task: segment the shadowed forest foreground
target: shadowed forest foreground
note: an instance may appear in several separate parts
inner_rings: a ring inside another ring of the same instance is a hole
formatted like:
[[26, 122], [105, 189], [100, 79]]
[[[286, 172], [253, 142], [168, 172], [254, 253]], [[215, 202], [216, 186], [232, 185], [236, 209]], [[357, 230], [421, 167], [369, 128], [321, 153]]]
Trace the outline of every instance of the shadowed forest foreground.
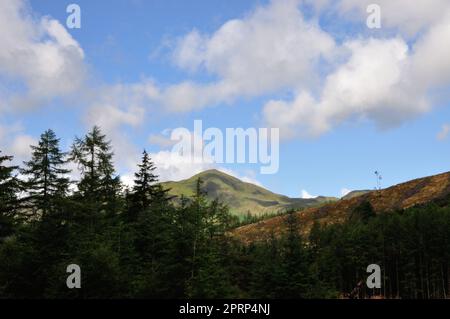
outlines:
[[[364, 284], [367, 277], [366, 269], [369, 264], [379, 264], [382, 270], [382, 289], [361, 289], [358, 294], [362, 299], [374, 296], [389, 298], [448, 298], [450, 281], [450, 199], [384, 214], [375, 214], [369, 202], [364, 202], [348, 215], [346, 222], [321, 226], [315, 223], [308, 235], [301, 236], [295, 213], [288, 213], [284, 216], [285, 232], [272, 234], [262, 241], [242, 243], [229, 232], [239, 223], [222, 202], [208, 201], [202, 190], [202, 181], [198, 180], [195, 194], [187, 198], [183, 197], [174, 202], [158, 182], [151, 159], [145, 151], [135, 176], [135, 186], [131, 189], [124, 188], [115, 172], [110, 144], [99, 128], [95, 127], [85, 137], [76, 138], [70, 151], [66, 153], [60, 149], [59, 141], [51, 129], [43, 133], [38, 145], [32, 147], [32, 158], [19, 168], [9, 165], [13, 157], [0, 153], [0, 298], [338, 298], [349, 295], [362, 280]], [[77, 263], [81, 268], [81, 289], [68, 289], [66, 266]], [[76, 162], [81, 174], [80, 181], [70, 181], [67, 162]]]

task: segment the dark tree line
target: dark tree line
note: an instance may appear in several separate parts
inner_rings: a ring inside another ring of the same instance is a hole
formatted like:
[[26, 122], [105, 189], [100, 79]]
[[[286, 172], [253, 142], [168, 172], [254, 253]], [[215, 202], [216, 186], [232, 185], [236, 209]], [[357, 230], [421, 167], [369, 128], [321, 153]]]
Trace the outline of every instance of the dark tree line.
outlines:
[[[113, 153], [110, 143], [98, 127], [94, 127], [88, 134], [75, 140], [69, 153], [61, 150], [58, 139], [52, 130], [43, 133], [37, 145], [31, 147], [32, 158], [19, 167], [10, 164], [13, 158], [0, 152], [0, 298], [339, 298], [349, 293], [367, 278], [366, 266], [377, 263], [382, 269], [382, 289], [358, 291], [358, 297], [381, 296], [392, 298], [449, 298], [450, 240], [450, 201], [413, 208], [395, 213], [375, 215], [367, 202], [348, 214], [348, 222], [336, 225], [314, 225], [307, 238], [302, 238], [295, 213], [285, 213], [286, 233], [273, 235], [264, 242], [244, 245], [229, 235], [237, 219], [230, 215], [227, 207], [218, 201], [208, 201], [202, 190], [202, 181], [198, 181], [195, 196], [174, 201], [160, 185], [150, 156], [144, 151], [136, 172], [133, 187], [129, 190], [122, 185], [113, 165]], [[68, 289], [66, 285], [66, 268], [70, 263], [81, 266], [82, 289]], [[69, 178], [68, 162], [77, 163], [81, 178], [76, 182]]]

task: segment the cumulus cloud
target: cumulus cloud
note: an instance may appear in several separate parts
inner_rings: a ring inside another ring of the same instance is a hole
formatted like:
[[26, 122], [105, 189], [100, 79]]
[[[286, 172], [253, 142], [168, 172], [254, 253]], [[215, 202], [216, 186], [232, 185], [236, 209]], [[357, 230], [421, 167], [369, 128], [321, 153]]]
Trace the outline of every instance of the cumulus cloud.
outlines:
[[144, 115], [149, 106], [159, 93], [157, 88], [151, 80], [145, 80], [141, 82], [130, 84], [118, 84], [104, 86], [90, 93], [89, 99], [90, 105], [85, 115], [85, 122], [91, 125], [98, 125], [107, 131], [111, 131], [121, 126], [126, 125], [135, 127], [143, 123], [145, 119]]
[[12, 142], [10, 146], [11, 152], [19, 159], [24, 159], [30, 157], [31, 153], [31, 150], [30, 146], [32, 145], [36, 145], [37, 144], [37, 140], [32, 136], [25, 134], [19, 134], [13, 138]]
[[[193, 143], [194, 148], [190, 158], [173, 150], [162, 150], [148, 153], [157, 168], [155, 172], [159, 177], [159, 181], [177, 181], [188, 178], [205, 170], [215, 168], [212, 159], [207, 158], [203, 159], [201, 155], [202, 145], [201, 143]], [[141, 158], [141, 151], [133, 144], [129, 143], [130, 139], [119, 130], [113, 130], [110, 134], [115, 152], [115, 157], [116, 161], [122, 169], [121, 179], [124, 184], [132, 187], [134, 178], [133, 174], [136, 170]], [[192, 138], [195, 138], [192, 132]], [[198, 139], [199, 142], [202, 140]]]
[[450, 55], [450, 46], [448, 42], [450, 38], [450, 2], [448, 2], [448, 8], [444, 17], [440, 20], [436, 20], [434, 24], [418, 39], [413, 48], [413, 54], [411, 63], [413, 69], [412, 76], [413, 80], [420, 82], [425, 87], [438, 87], [447, 86], [450, 82], [450, 59], [448, 58]]
[[[82, 85], [86, 70], [84, 62], [84, 53], [80, 46], [58, 21], [47, 17], [37, 19], [32, 16], [31, 10], [23, 0], [11, 0], [9, 1], [0, 1], [0, 81], [11, 90], [3, 90], [1, 98], [3, 102], [0, 106], [0, 110], [11, 110], [17, 108], [28, 108], [56, 97], [66, 96], [75, 92]], [[14, 88], [22, 87], [18, 90]]]
[[212, 162], [207, 160], [202, 162], [188, 161], [184, 157], [169, 151], [161, 151], [159, 152], [150, 154], [157, 168], [156, 171], [159, 176], [161, 181], [178, 181], [192, 177], [194, 175], [209, 169], [216, 169], [241, 180], [245, 182], [257, 185], [261, 187], [265, 187], [254, 177], [254, 174], [247, 172], [249, 174], [240, 174], [232, 170], [218, 166]]
[[[201, 83], [187, 81], [169, 86], [162, 90], [159, 97], [170, 111], [188, 111], [222, 103], [230, 103], [239, 97], [252, 97], [282, 92], [284, 88], [293, 95], [293, 99], [272, 99], [265, 103], [262, 113], [263, 120], [270, 127], [280, 127], [283, 138], [318, 136], [349, 120], [370, 120], [382, 129], [394, 127], [431, 109], [429, 94], [434, 88], [448, 85], [450, 79], [450, 46], [442, 44], [450, 37], [450, 5], [448, 1], [432, 0], [433, 6], [428, 1], [420, 0], [412, 5], [405, 0], [395, 1], [379, 1], [385, 27], [398, 30], [396, 36], [379, 38], [349, 37], [340, 45], [312, 19], [306, 20], [300, 10], [301, 1], [272, 1], [268, 6], [261, 6], [243, 18], [228, 21], [212, 34], [204, 34], [196, 29], [180, 39], [173, 53], [174, 62], [179, 67], [190, 72], [205, 72], [215, 77], [216, 81]], [[334, 2], [324, 0], [313, 4], [319, 12], [325, 10], [333, 10], [344, 16], [358, 17], [364, 23], [370, 1], [341, 0]], [[307, 0], [302, 3], [313, 3]]]
[[[190, 154], [182, 154], [176, 146], [169, 150], [162, 150], [158, 152], [151, 153], [150, 155], [155, 164], [157, 173], [162, 181], [177, 181], [188, 178], [203, 171], [211, 169], [217, 169], [227, 174], [235, 177], [245, 182], [251, 183], [259, 186], [263, 186], [256, 178], [255, 172], [251, 170], [247, 170], [244, 174], [239, 174], [233, 170], [222, 167], [215, 163], [213, 158], [203, 153], [204, 147], [204, 142], [201, 137], [192, 132], [187, 131], [183, 135], [185, 140], [191, 137], [191, 150]], [[153, 136], [153, 139], [159, 141], [163, 139], [164, 146], [170, 142], [173, 147], [179, 140], [168, 139], [167, 135], [171, 132], [167, 128], [162, 135]]]
[[323, 32], [315, 21], [305, 19], [298, 7], [299, 1], [274, 1], [269, 5], [259, 7], [252, 13], [241, 19], [229, 20], [212, 34], [202, 34], [195, 29], [180, 40], [173, 54], [175, 64], [181, 68], [190, 71], [206, 71], [218, 80], [206, 84], [191, 82], [185, 82], [168, 87], [162, 96], [169, 109], [186, 111], [233, 100], [238, 97], [252, 97], [270, 93], [285, 88], [302, 85], [310, 85], [313, 81], [312, 76], [319, 60], [325, 59], [335, 46], [334, 40], [327, 34]]
[[316, 136], [326, 132], [336, 125], [351, 118], [360, 118], [373, 120], [381, 128], [392, 127], [408, 119], [429, 109], [425, 94], [427, 88], [424, 84], [411, 77], [411, 59], [408, 46], [403, 40], [396, 38], [387, 40], [372, 39], [366, 40], [357, 40], [348, 42], [343, 46], [349, 51], [350, 56], [347, 62], [341, 65], [332, 73], [327, 76], [320, 95], [316, 98], [308, 91], [300, 91], [292, 101], [278, 100], [269, 101], [265, 106], [263, 111], [264, 117], [269, 126], [281, 127], [281, 132], [286, 138], [298, 135]]
[[170, 131], [171, 130], [166, 130], [159, 134], [151, 134], [148, 139], [148, 143], [159, 146], [161, 148], [166, 149], [175, 145], [177, 141], [172, 140], [169, 135]]
[[448, 136], [450, 132], [450, 125], [448, 124], [444, 124], [441, 129], [439, 133], [437, 134], [436, 138], [441, 141], [445, 140]]
[[[177, 181], [188, 178], [196, 174], [205, 170], [214, 168], [214, 164], [212, 158], [203, 158], [203, 142], [202, 138], [193, 132], [186, 131], [179, 134], [182, 134], [184, 140], [190, 139], [190, 145], [191, 149], [183, 149], [183, 152], [187, 151], [189, 153], [182, 154], [181, 149], [177, 148], [177, 146], [168, 150], [162, 150], [158, 152], [151, 153], [150, 155], [154, 162], [157, 168], [156, 171], [162, 181]], [[182, 140], [176, 140], [175, 143], [176, 143]], [[190, 146], [186, 145], [184, 146], [188, 147]]]
[[134, 106], [129, 107], [125, 110], [112, 104], [105, 104], [101, 105], [96, 104], [92, 108], [88, 110], [87, 115], [86, 113], [87, 122], [98, 125], [107, 131], [111, 131], [112, 129], [116, 128], [121, 125], [137, 126], [142, 123], [143, 119], [144, 110], [142, 107]]
[[299, 91], [293, 100], [270, 100], [263, 109], [264, 120], [271, 126], [281, 127], [281, 134], [286, 138], [297, 136], [317, 136], [350, 119], [367, 119], [372, 121], [380, 128], [388, 128], [396, 126], [422, 113], [429, 111], [432, 107], [430, 93], [433, 89], [447, 86], [450, 82], [450, 46], [444, 44], [445, 39], [450, 38], [450, 17], [449, 12], [444, 19], [436, 22], [415, 42], [411, 46], [400, 36], [384, 39], [369, 38], [346, 41], [342, 46], [348, 53], [347, 60], [326, 76], [323, 87], [317, 96], [306, 90]]
[[341, 195], [341, 197], [343, 197], [347, 195], [351, 192], [353, 191], [347, 188], [342, 188], [340, 193]]
[[122, 175], [121, 174], [120, 178], [123, 185], [129, 189], [132, 189], [134, 185], [134, 174], [130, 173]]
[[16, 165], [21, 165], [23, 161], [28, 160], [31, 156], [31, 150], [30, 145], [37, 145], [37, 139], [34, 137], [24, 132], [24, 128], [18, 123], [15, 123], [7, 125], [0, 125], [0, 143], [1, 147], [0, 149], [4, 155], [14, 155], [13, 162]]
[[205, 170], [214, 168], [213, 163], [205, 162], [201, 161], [198, 162], [186, 160], [186, 158], [178, 154], [174, 153], [170, 151], [162, 151], [150, 154], [157, 168], [156, 172], [159, 176], [161, 181], [177, 181], [188, 178], [192, 176]]
[[318, 197], [313, 195], [312, 195], [307, 192], [306, 190], [302, 190], [301, 192], [301, 196], [300, 197], [304, 199], [310, 199]]
[[[157, 174], [161, 182], [172, 181], [178, 181], [190, 178], [191, 177], [206, 170], [212, 169], [216, 169], [241, 180], [245, 182], [254, 184], [259, 186], [264, 187], [255, 177], [254, 172], [247, 172], [244, 174], [240, 174], [232, 170], [220, 167], [208, 160], [199, 162], [193, 160], [188, 162], [185, 157], [184, 157], [179, 154], [164, 150], [164, 151], [155, 152], [149, 154], [156, 167], [155, 173]], [[122, 182], [125, 186], [132, 187], [134, 182], [134, 176], [131, 170], [130, 172], [121, 175]]]

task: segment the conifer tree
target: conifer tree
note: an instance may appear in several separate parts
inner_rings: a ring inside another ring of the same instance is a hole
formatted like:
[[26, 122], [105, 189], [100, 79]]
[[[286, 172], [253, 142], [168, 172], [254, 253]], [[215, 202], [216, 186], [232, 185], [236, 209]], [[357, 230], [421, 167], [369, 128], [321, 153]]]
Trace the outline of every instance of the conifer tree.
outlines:
[[209, 202], [206, 197], [206, 193], [202, 190], [203, 181], [198, 179], [196, 185], [196, 192], [193, 197], [193, 199], [187, 210], [187, 219], [188, 223], [187, 228], [186, 238], [191, 244], [187, 247], [191, 255], [186, 259], [190, 265], [190, 272], [188, 282], [187, 296], [195, 298], [218, 298], [219, 296], [228, 297], [233, 290], [226, 264], [227, 260], [224, 257], [224, 253], [230, 245], [226, 232], [230, 229], [231, 219], [228, 208], [217, 200]]
[[283, 275], [282, 279], [283, 287], [283, 295], [279, 297], [290, 298], [304, 298], [309, 290], [308, 288], [310, 277], [306, 252], [303, 245], [301, 236], [299, 232], [299, 222], [295, 213], [290, 213], [285, 217], [285, 221], [287, 228], [287, 233], [283, 239], [283, 246], [284, 250], [283, 259]]
[[365, 223], [371, 218], [375, 216], [375, 213], [372, 206], [370, 202], [365, 200], [366, 201], [361, 202], [351, 213], [349, 219], [351, 221], [361, 221]]
[[72, 148], [71, 157], [78, 165], [81, 171], [82, 177], [78, 184], [78, 188], [82, 196], [90, 202], [94, 202], [98, 203], [111, 213], [115, 211], [115, 205], [121, 186], [120, 180], [119, 176], [115, 175], [115, 170], [112, 159], [114, 154], [112, 151], [111, 142], [106, 140], [106, 136], [103, 134], [98, 126], [94, 126], [92, 130], [83, 138], [76, 138]]
[[158, 181], [158, 176], [153, 172], [156, 168], [150, 157], [146, 151], [144, 150], [141, 163], [138, 164], [139, 170], [135, 173], [135, 177], [134, 181], [132, 201], [133, 201], [132, 209], [136, 211], [141, 211], [147, 209], [150, 205], [153, 196], [155, 197], [157, 190], [156, 184]]
[[26, 201], [36, 209], [41, 212], [44, 218], [54, 204], [54, 200], [66, 196], [69, 188], [70, 179], [66, 175], [71, 172], [63, 166], [68, 162], [65, 158], [66, 154], [62, 152], [59, 146], [59, 140], [50, 128], [42, 134], [37, 146], [31, 146], [32, 152], [32, 157], [30, 161], [24, 162], [25, 167], [20, 171], [27, 179], [24, 184], [27, 194]]
[[18, 190], [18, 182], [15, 176], [13, 176], [13, 172], [19, 167], [15, 166], [4, 166], [4, 161], [11, 161], [13, 157], [11, 156], [2, 156], [0, 150], [0, 238], [9, 235], [12, 231], [13, 219], [15, 212], [17, 204], [17, 200], [16, 193]]

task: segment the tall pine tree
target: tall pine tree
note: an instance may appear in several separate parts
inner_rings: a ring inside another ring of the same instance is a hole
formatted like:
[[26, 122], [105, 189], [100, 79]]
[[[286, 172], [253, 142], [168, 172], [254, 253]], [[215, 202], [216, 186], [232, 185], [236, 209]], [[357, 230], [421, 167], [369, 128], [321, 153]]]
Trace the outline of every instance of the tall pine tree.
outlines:
[[71, 157], [78, 165], [81, 171], [82, 177], [78, 184], [78, 188], [82, 196], [90, 202], [100, 204], [101, 208], [113, 214], [116, 210], [116, 205], [121, 187], [120, 178], [115, 174], [115, 170], [112, 159], [114, 154], [111, 146], [111, 142], [106, 140], [106, 136], [103, 134], [98, 126], [94, 126], [92, 130], [83, 138], [76, 138], [72, 148]]
[[147, 209], [149, 206], [152, 198], [155, 194], [156, 188], [155, 184], [158, 182], [158, 177], [154, 174], [154, 170], [156, 169], [147, 152], [144, 150], [141, 164], [138, 165], [139, 171], [135, 173], [134, 185], [133, 190], [133, 200], [135, 209], [142, 210]]
[[13, 157], [11, 156], [2, 156], [0, 150], [0, 239], [11, 234], [13, 226], [13, 220], [17, 204], [17, 200], [16, 193], [18, 190], [18, 183], [16, 178], [12, 173], [19, 167], [15, 166], [5, 166], [4, 163], [6, 161], [11, 161]]
[[42, 213], [42, 217], [45, 217], [52, 208], [55, 200], [66, 196], [69, 188], [70, 179], [66, 175], [71, 172], [63, 166], [68, 162], [65, 158], [66, 154], [62, 152], [59, 146], [59, 140], [50, 128], [42, 134], [37, 146], [31, 146], [32, 152], [32, 157], [30, 161], [24, 163], [25, 167], [20, 172], [27, 178], [24, 184], [27, 193], [26, 202], [34, 208], [38, 213]]

